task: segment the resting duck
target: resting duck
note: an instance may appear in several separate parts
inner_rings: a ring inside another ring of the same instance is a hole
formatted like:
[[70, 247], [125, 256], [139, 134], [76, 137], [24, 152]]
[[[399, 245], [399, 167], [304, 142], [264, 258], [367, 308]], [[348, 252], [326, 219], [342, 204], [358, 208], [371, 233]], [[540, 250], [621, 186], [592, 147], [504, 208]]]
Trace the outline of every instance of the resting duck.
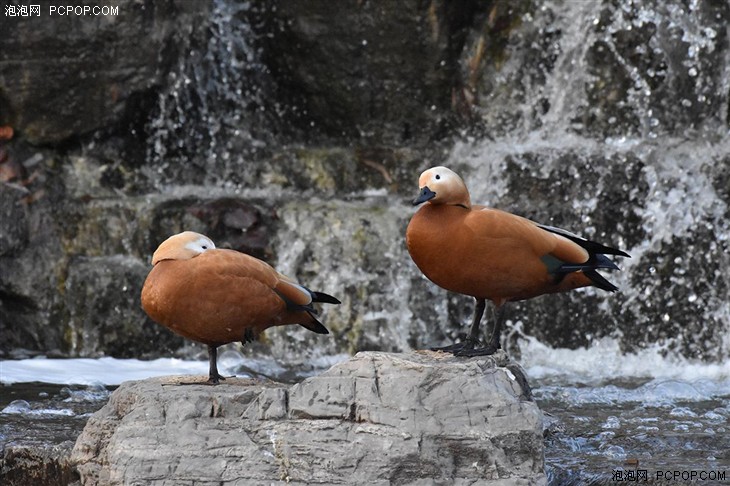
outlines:
[[312, 291], [279, 273], [265, 262], [240, 252], [217, 248], [209, 238], [199, 233], [186, 231], [170, 237], [161, 244], [152, 256], [152, 268], [144, 284], [141, 295], [142, 307], [150, 318], [184, 337], [207, 345], [209, 357], [209, 384], [217, 384], [223, 379], [217, 369], [217, 348], [224, 344], [239, 341], [244, 344], [253, 340], [260, 333], [270, 327], [291, 324], [298, 324], [316, 333], [328, 335], [328, 331], [315, 317], [314, 303], [340, 304], [339, 300], [325, 293]]

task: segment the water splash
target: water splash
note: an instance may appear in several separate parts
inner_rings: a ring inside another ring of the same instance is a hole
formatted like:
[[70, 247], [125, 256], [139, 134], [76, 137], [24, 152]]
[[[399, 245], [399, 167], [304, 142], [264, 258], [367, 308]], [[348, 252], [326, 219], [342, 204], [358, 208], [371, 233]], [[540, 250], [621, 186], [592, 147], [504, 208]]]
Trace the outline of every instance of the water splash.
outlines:
[[166, 90], [159, 95], [157, 115], [149, 121], [148, 132], [151, 133], [147, 159], [151, 161], [148, 177], [160, 189], [171, 183], [219, 186], [229, 189], [240, 189], [242, 181], [241, 168], [247, 156], [251, 156], [266, 146], [265, 135], [261, 128], [274, 113], [267, 113], [264, 91], [271, 83], [267, 82], [268, 70], [260, 59], [260, 53], [253, 43], [256, 35], [246, 16], [254, 9], [250, 2], [235, 2], [216, 0], [212, 5], [209, 26], [205, 32], [198, 33], [196, 41], [189, 48], [188, 54], [180, 57], [177, 68], [170, 72]]
[[[496, 88], [486, 83], [490, 99], [479, 112], [493, 137], [467, 138], [455, 145], [447, 164], [462, 171], [474, 201], [513, 211], [541, 222], [557, 225], [627, 250], [633, 258], [620, 261], [623, 272], [610, 275], [622, 292], [611, 296], [590, 291], [518, 305], [525, 332], [555, 346], [585, 346], [592, 338], [608, 336], [618, 340], [624, 353], [660, 345], [663, 354], [677, 354], [720, 362], [730, 356], [730, 308], [726, 295], [730, 291], [729, 222], [727, 162], [730, 140], [726, 118], [728, 111], [728, 55], [719, 48], [726, 6], [713, 7], [697, 2], [669, 2], [649, 6], [635, 2], [547, 2], [538, 3], [537, 11], [525, 15], [513, 54], [496, 78]], [[525, 63], [525, 56], [536, 56], [540, 62]]]
[[52, 408], [32, 408], [31, 404], [25, 400], [15, 400], [0, 411], [0, 414], [32, 416], [64, 416], [68, 417], [76, 415], [73, 410], [64, 408], [60, 409]]

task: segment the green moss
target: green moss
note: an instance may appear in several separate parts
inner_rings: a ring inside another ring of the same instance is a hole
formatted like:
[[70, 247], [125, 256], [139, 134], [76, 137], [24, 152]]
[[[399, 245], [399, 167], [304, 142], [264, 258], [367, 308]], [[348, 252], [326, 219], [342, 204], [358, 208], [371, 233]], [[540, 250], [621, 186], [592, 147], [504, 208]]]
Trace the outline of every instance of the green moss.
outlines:
[[327, 169], [326, 159], [331, 155], [331, 151], [325, 150], [309, 149], [311, 150], [302, 150], [298, 151], [297, 156], [310, 180], [312, 181], [314, 188], [322, 190], [336, 190], [336, 181]]
[[352, 322], [350, 329], [346, 335], [347, 348], [347, 352], [352, 355], [359, 351], [358, 344], [362, 335], [363, 331], [363, 323], [362, 316], [358, 315]]

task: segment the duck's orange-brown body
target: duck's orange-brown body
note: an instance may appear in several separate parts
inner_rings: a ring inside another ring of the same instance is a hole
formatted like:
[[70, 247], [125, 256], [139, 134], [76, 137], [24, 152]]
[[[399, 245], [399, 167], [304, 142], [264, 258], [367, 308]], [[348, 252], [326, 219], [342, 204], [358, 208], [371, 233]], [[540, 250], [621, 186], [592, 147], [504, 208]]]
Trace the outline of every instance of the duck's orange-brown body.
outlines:
[[152, 319], [184, 337], [208, 345], [210, 367], [209, 382], [215, 384], [221, 379], [216, 366], [216, 347], [228, 343], [249, 341], [269, 327], [291, 324], [299, 324], [316, 333], [327, 334], [328, 330], [315, 318], [313, 303], [318, 302], [338, 304], [338, 300], [324, 293], [312, 291], [279, 273], [263, 261], [233, 250], [216, 249], [214, 243], [204, 235], [188, 231], [167, 238], [153, 254], [153, 267], [144, 284], [141, 295], [142, 307]]
[[208, 345], [217, 345], [244, 340], [247, 331], [257, 335], [269, 327], [290, 324], [314, 325], [315, 320], [307, 311], [290, 311], [279, 293], [290, 296], [292, 301], [301, 305], [309, 304], [299, 290], [295, 289], [270, 266], [252, 257], [235, 251], [222, 249], [212, 249], [188, 260], [164, 260], [157, 263], [148, 276], [142, 291], [142, 307], [152, 319], [186, 338]]
[[565, 263], [585, 263], [589, 257], [588, 252], [575, 243], [559, 235], [546, 231], [527, 219], [498, 210], [475, 205], [470, 208], [457, 205], [442, 205], [426, 204], [416, 212], [407, 229], [407, 246], [412, 258], [421, 271], [432, 281], [441, 287], [451, 291], [499, 303], [530, 298], [547, 293], [562, 292], [593, 284], [583, 273], [575, 272], [557, 278], [549, 273], [544, 257], [551, 256]]

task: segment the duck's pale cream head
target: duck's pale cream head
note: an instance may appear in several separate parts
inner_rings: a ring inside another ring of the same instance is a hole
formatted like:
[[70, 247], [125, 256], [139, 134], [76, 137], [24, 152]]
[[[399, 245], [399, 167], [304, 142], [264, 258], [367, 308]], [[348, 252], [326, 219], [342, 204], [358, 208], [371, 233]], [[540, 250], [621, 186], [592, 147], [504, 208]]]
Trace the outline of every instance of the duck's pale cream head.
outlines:
[[431, 204], [436, 204], [459, 205], [467, 208], [471, 208], [469, 192], [461, 177], [448, 168], [441, 166], [437, 166], [424, 171], [419, 178], [419, 195], [413, 202], [414, 206], [427, 201]]
[[170, 237], [159, 245], [152, 258], [152, 265], [155, 265], [159, 262], [165, 260], [185, 260], [190, 259], [210, 249], [215, 249], [215, 244], [207, 236], [191, 231], [185, 231]]

